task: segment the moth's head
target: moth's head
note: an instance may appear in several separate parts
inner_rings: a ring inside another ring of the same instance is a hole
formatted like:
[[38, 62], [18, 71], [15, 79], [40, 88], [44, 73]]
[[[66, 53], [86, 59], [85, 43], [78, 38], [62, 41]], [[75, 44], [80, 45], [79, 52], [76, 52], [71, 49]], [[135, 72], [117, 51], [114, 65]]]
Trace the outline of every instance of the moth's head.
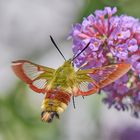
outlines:
[[42, 121], [48, 122], [48, 123], [52, 122], [54, 117], [58, 118], [59, 120], [59, 114], [57, 112], [53, 111], [44, 111], [41, 113], [41, 117]]
[[74, 66], [73, 61], [74, 60], [70, 59], [66, 61], [65, 61], [63, 66], [68, 67], [72, 66], [73, 67]]

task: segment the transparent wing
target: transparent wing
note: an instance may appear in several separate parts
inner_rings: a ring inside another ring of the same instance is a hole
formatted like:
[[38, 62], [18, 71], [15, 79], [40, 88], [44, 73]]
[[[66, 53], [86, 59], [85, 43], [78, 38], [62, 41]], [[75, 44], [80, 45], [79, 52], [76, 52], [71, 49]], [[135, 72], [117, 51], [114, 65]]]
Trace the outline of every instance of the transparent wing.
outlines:
[[79, 96], [80, 95], [85, 96], [96, 93], [99, 89], [104, 87], [110, 84], [121, 77], [122, 76], [129, 71], [129, 70], [131, 66], [130, 64], [122, 63], [121, 64], [117, 64], [101, 67], [92, 69], [82, 70], [77, 71], [77, 75], [78, 87], [77, 94], [76, 92], [75, 96]]
[[53, 76], [55, 70], [51, 68], [46, 67], [32, 63], [32, 62], [25, 60], [20, 60], [16, 61], [13, 61], [12, 64], [12, 68], [16, 75], [22, 80], [29, 85], [31, 89], [39, 93], [45, 93], [45, 89], [47, 84], [49, 81]]

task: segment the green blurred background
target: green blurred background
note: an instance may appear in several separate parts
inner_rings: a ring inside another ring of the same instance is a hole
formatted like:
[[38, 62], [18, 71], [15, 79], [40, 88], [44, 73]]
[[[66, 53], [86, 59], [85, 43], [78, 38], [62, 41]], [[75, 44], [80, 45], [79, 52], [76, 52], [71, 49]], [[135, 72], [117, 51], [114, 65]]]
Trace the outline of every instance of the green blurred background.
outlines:
[[[51, 34], [59, 45], [61, 50], [67, 58], [72, 57], [72, 50], [71, 52], [72, 41], [67, 39], [67, 37], [70, 32], [72, 25], [77, 22], [81, 22], [83, 18], [98, 9], [102, 9], [106, 6], [116, 6], [118, 9], [118, 14], [125, 14], [139, 18], [140, 16], [140, 0], [58, 0], [5, 0], [0, 0], [0, 46], [1, 50], [0, 53], [1, 59], [0, 61], [1, 65], [0, 80], [1, 78], [0, 93], [0, 140], [86, 140], [109, 140], [114, 134], [118, 133], [129, 126], [133, 126], [140, 127], [140, 119], [137, 120], [131, 117], [128, 112], [126, 113], [119, 112], [113, 109], [108, 110], [106, 106], [102, 104], [102, 95], [93, 95], [85, 98], [84, 100], [80, 98], [76, 98], [76, 109], [73, 109], [72, 102], [62, 115], [59, 120], [55, 120], [50, 124], [42, 122], [40, 118], [40, 108], [43, 96], [32, 91], [22, 82], [15, 76], [10, 67], [11, 61], [19, 59], [28, 59], [36, 63], [56, 68], [64, 62], [61, 57], [57, 52], [49, 40], [49, 35]], [[114, 140], [122, 140], [117, 136], [115, 135]]]

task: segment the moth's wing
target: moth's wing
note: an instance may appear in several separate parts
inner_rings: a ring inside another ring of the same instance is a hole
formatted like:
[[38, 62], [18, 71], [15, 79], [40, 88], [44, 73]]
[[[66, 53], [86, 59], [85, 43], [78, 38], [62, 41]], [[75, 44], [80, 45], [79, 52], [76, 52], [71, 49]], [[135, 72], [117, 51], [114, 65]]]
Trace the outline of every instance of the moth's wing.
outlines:
[[85, 70], [81, 70], [77, 71], [77, 75], [78, 89], [76, 94], [75, 95], [75, 96], [79, 96], [80, 95], [85, 96], [96, 93], [99, 89], [104, 87], [110, 84], [121, 77], [122, 76], [129, 71], [131, 66], [130, 64], [122, 63], [120, 64], [116, 64], [102, 67], [90, 69]]
[[54, 69], [50, 68], [35, 64], [29, 61], [25, 60], [16, 60], [18, 61], [13, 61], [12, 64], [12, 68], [16, 75], [22, 80], [30, 86], [30, 88], [36, 92], [40, 93], [44, 93], [46, 92], [46, 88], [47, 84], [52, 78], [55, 71]]

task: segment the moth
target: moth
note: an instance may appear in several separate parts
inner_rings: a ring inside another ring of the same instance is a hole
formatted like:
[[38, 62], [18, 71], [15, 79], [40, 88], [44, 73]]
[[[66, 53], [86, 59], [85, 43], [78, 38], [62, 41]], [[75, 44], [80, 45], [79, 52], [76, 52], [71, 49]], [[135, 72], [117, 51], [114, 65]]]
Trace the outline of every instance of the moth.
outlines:
[[46, 122], [52, 122], [52, 121], [54, 117], [59, 118], [60, 114], [64, 112], [68, 105], [71, 99], [73, 99], [73, 104], [74, 102], [74, 97], [81, 96], [86, 96], [97, 93], [99, 90], [113, 82], [128, 72], [131, 66], [129, 66], [131, 65], [126, 63], [114, 64], [106, 66], [89, 69], [81, 70], [82, 69], [75, 70], [73, 63], [74, 59], [78, 57], [89, 45], [91, 43], [88, 43], [84, 49], [79, 53], [72, 58], [68, 60], [65, 59], [65, 58], [54, 41], [52, 37], [51, 38], [51, 39], [54, 45], [63, 57], [65, 60], [64, 64], [57, 69], [55, 69], [36, 64], [31, 62], [27, 60], [21, 60], [13, 61], [12, 64], [12, 68], [16, 75], [23, 81], [34, 91], [38, 93], [43, 93], [45, 97], [42, 103], [41, 109], [42, 111], [41, 115], [41, 119]]

